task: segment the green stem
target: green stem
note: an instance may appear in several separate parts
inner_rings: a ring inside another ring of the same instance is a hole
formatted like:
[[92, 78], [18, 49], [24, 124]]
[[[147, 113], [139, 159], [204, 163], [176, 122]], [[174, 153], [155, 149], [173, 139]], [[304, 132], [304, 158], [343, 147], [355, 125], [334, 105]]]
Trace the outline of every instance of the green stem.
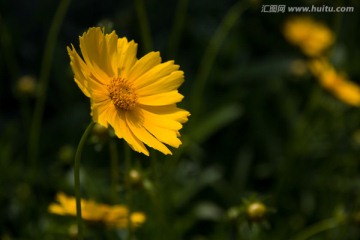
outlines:
[[171, 35], [170, 33], [169, 46], [169, 55], [174, 59], [177, 53], [177, 51], [179, 43], [181, 33], [183, 29], [186, 17], [186, 13], [189, 0], [179, 0], [174, 21], [174, 26], [173, 24]]
[[30, 128], [28, 148], [29, 160], [33, 167], [33, 171], [36, 172], [37, 164], [38, 153], [39, 139], [44, 109], [49, 78], [55, 47], [57, 41], [59, 30], [71, 0], [62, 0], [60, 3], [53, 20], [47, 38], [43, 57], [41, 67], [39, 79], [39, 83], [38, 96]]
[[146, 53], [152, 51], [153, 47], [153, 44], [151, 38], [151, 34], [147, 16], [146, 9], [145, 5], [144, 0], [135, 0], [135, 5], [137, 16], [139, 21], [140, 29], [142, 37], [143, 42], [144, 50]]
[[192, 122], [194, 122], [199, 114], [201, 107], [201, 105], [205, 98], [203, 98], [205, 86], [214, 63], [221, 46], [232, 28], [240, 17], [245, 8], [243, 2], [244, 1], [238, 1], [235, 5], [231, 7], [223, 19], [220, 25], [214, 34], [210, 41], [201, 61], [198, 73], [195, 79], [195, 81], [190, 98], [192, 108]]
[[294, 237], [293, 236], [292, 240], [305, 240], [310, 238], [310, 237], [315, 235], [326, 230], [328, 230], [336, 227], [340, 224], [339, 223], [338, 219], [334, 218], [330, 218], [314, 224], [315, 225], [310, 226], [302, 231]]
[[74, 168], [74, 178], [75, 186], [76, 206], [77, 216], [78, 234], [78, 238], [79, 240], [83, 240], [83, 228], [82, 224], [81, 207], [81, 202], [80, 181], [80, 164], [81, 156], [85, 142], [90, 134], [92, 129], [95, 124], [94, 122], [91, 122], [86, 129], [82, 136], [77, 148], [75, 157]]

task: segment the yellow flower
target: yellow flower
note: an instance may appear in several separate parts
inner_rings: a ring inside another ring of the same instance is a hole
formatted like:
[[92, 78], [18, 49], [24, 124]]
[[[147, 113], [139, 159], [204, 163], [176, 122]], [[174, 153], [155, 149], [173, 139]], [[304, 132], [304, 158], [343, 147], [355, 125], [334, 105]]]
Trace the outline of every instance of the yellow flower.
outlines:
[[288, 41], [295, 45], [299, 46], [304, 53], [312, 57], [321, 55], [324, 51], [334, 43], [335, 38], [331, 30], [321, 23], [317, 22], [312, 19], [308, 17], [299, 17], [290, 19], [285, 23], [284, 27], [283, 32]]
[[360, 106], [360, 87], [346, 78], [343, 74], [338, 73], [334, 68], [327, 60], [323, 59], [315, 59], [309, 62], [309, 66], [311, 71], [319, 80], [322, 86], [332, 92], [337, 98], [346, 103], [350, 105], [356, 106]]
[[159, 52], [151, 52], [137, 60], [137, 44], [133, 41], [129, 41], [125, 38], [119, 38], [114, 31], [109, 34], [104, 34], [100, 28], [91, 28], [80, 37], [80, 47], [82, 59], [73, 46], [67, 48], [71, 61], [71, 66], [75, 76], [75, 81], [84, 94], [91, 99], [91, 114], [94, 121], [105, 127], [112, 126], [117, 136], [124, 139], [135, 151], [150, 155], [145, 144], [166, 154], [172, 153], [163, 143], [178, 148], [181, 143], [179, 131], [187, 120], [190, 112], [177, 108], [176, 104], [184, 98], [177, 90], [184, 80], [184, 74], [172, 60], [162, 63]]
[[[134, 212], [129, 215], [129, 210], [126, 206], [122, 205], [116, 205], [112, 206], [105, 204], [97, 203], [94, 201], [81, 199], [82, 213], [82, 219], [89, 221], [102, 222], [107, 225], [112, 226], [118, 228], [127, 228], [129, 218], [132, 227], [139, 227], [145, 222], [146, 218], [145, 214], [141, 212]], [[54, 203], [50, 204], [48, 209], [50, 213], [61, 215], [65, 215], [76, 216], [76, 198], [67, 196], [63, 192], [59, 192], [56, 197], [58, 203]]]

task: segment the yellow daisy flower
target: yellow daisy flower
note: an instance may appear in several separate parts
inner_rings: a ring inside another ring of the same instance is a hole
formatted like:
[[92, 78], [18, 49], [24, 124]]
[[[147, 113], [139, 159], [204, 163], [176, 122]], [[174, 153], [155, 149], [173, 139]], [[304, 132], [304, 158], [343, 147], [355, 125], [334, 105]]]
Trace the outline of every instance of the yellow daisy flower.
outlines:
[[311, 71], [319, 80], [322, 86], [330, 91], [339, 99], [345, 103], [355, 106], [360, 106], [360, 87], [356, 84], [346, 78], [346, 76], [342, 74], [337, 72], [331, 64], [325, 59], [315, 59], [309, 62], [309, 66]]
[[70, 58], [75, 81], [84, 94], [91, 99], [91, 114], [94, 121], [105, 127], [112, 126], [117, 136], [124, 139], [135, 151], [150, 155], [144, 144], [166, 154], [172, 153], [164, 144], [177, 148], [182, 143], [178, 138], [182, 124], [188, 120], [189, 112], [179, 108], [175, 105], [184, 98], [177, 90], [184, 80], [184, 74], [172, 60], [162, 63], [159, 52], [151, 52], [137, 60], [137, 44], [133, 41], [129, 41], [125, 38], [119, 38], [114, 31], [105, 35], [100, 27], [91, 28], [80, 37], [80, 47], [82, 59], [73, 46], [67, 48]]
[[330, 29], [326, 26], [321, 23], [317, 22], [309, 17], [295, 17], [297, 18], [292, 18], [285, 22], [283, 32], [287, 40], [293, 44], [299, 46], [304, 53], [312, 57], [321, 55], [324, 51], [334, 43], [335, 39], [334, 35]]
[[[122, 205], [116, 205], [112, 206], [105, 204], [94, 202], [96, 201], [82, 199], [81, 201], [82, 217], [84, 220], [96, 222], [102, 222], [107, 225], [112, 226], [118, 228], [127, 228], [129, 218], [132, 227], [139, 227], [145, 222], [146, 218], [145, 214], [141, 212], [134, 212], [129, 215], [129, 210], [126, 206]], [[77, 213], [76, 208], [76, 200], [74, 197], [70, 197], [61, 192], [56, 195], [57, 203], [53, 203], [49, 205], [48, 210], [51, 213], [59, 215], [66, 216], [64, 215], [76, 216]]]

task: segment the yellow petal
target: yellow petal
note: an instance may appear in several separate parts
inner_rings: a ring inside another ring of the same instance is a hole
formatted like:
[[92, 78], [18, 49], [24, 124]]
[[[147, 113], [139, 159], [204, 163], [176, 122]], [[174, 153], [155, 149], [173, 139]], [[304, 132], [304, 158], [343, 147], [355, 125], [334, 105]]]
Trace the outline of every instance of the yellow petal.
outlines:
[[[115, 74], [113, 67], [113, 63], [114, 55], [116, 55], [117, 43], [117, 35], [113, 31], [107, 39], [101, 29], [97, 27], [98, 28], [91, 28], [85, 33], [80, 38], [80, 48], [84, 59], [86, 63], [91, 70], [92, 74], [98, 79], [105, 81], [114, 76]], [[112, 53], [108, 52], [112, 49], [116, 49]]]
[[133, 110], [134, 111], [129, 111], [125, 112], [125, 114], [126, 122], [130, 129], [136, 137], [147, 145], [155, 149], [160, 151], [165, 154], [172, 154], [168, 148], [153, 136], [142, 126], [143, 122], [142, 117], [144, 116], [140, 116], [139, 111]]
[[177, 148], [181, 145], [181, 141], [177, 138], [177, 131], [175, 130], [171, 130], [167, 128], [162, 128], [158, 126], [153, 124], [149, 121], [146, 120], [148, 119], [144, 119], [144, 126], [146, 129], [148, 131], [160, 141], [173, 147]]
[[156, 65], [145, 73], [136, 79], [134, 81], [134, 87], [138, 89], [140, 89], [155, 82], [156, 81], [166, 76], [179, 69], [179, 66], [174, 64], [174, 61], [169, 61], [164, 63]]
[[110, 125], [114, 128], [115, 134], [120, 138], [124, 138], [124, 139], [129, 145], [132, 149], [138, 152], [144, 153], [145, 155], [149, 156], [149, 152], [148, 151], [142, 142], [129, 130], [129, 126], [126, 124], [125, 120], [125, 116], [124, 112], [120, 110], [116, 110], [115, 113], [117, 114], [113, 114], [109, 120]]
[[161, 58], [159, 52], [151, 52], [149, 53], [140, 59], [136, 61], [136, 62], [132, 68], [130, 70], [127, 77], [130, 82], [135, 83], [136, 79], [138, 78], [151, 69], [157, 65], [160, 64], [161, 60]]
[[136, 93], [140, 96], [145, 96], [152, 95], [160, 93], [169, 92], [178, 89], [179, 87], [184, 81], [183, 71], [175, 71], [173, 72], [172, 72], [168, 75], [159, 79], [155, 80], [151, 83], [136, 90]]
[[90, 97], [90, 95], [88, 87], [88, 78], [90, 74], [90, 72], [88, 68], [76, 51], [73, 45], [71, 50], [68, 46], [67, 50], [71, 60], [70, 64], [74, 73], [75, 77], [75, 81], [83, 93], [88, 97]]
[[[344, 78], [342, 78], [339, 82], [337, 87], [333, 89], [334, 94], [341, 100], [346, 103], [350, 105], [356, 106], [360, 106], [360, 87], [352, 82]], [[343, 76], [339, 76], [340, 79]]]
[[108, 114], [109, 110], [113, 105], [110, 98], [102, 91], [93, 90], [91, 93], [91, 105], [92, 115], [94, 122], [98, 123], [104, 127], [108, 127]]
[[128, 216], [129, 212], [128, 208], [122, 205], [117, 205], [113, 206], [105, 217], [105, 222], [108, 224], [113, 225], [117, 225], [119, 228], [119, 222], [123, 223], [124, 225], [121, 227], [126, 227], [127, 225]]
[[60, 204], [65, 205], [69, 202], [70, 198], [65, 194], [63, 192], [59, 192], [56, 197], [57, 200]]
[[110, 207], [107, 205], [98, 203], [92, 200], [88, 200], [87, 202], [85, 199], [82, 205], [82, 218], [86, 220], [97, 221], [102, 221], [110, 210]]
[[128, 40], [124, 37], [125, 38], [118, 39], [117, 48], [118, 56], [117, 54], [118, 62], [118, 75], [120, 75], [125, 78], [127, 78], [129, 70], [133, 67], [137, 60], [136, 56], [137, 52], [137, 44], [133, 41], [128, 42]]
[[119, 205], [114, 205], [111, 210], [111, 214], [113, 218], [115, 216], [119, 218], [120, 217], [127, 217], [127, 216], [129, 212], [128, 208], [126, 206], [122, 205], [121, 205], [117, 204]]
[[102, 91], [108, 93], [108, 88], [106, 82], [110, 81], [111, 80], [107, 78], [105, 79], [98, 79], [91, 73], [89, 77], [88, 83], [88, 87], [90, 94], [94, 90]]
[[156, 108], [160, 108], [162, 107], [153, 107], [141, 106], [138, 110], [143, 117], [148, 121], [153, 124], [160, 127], [165, 128], [172, 130], [176, 130], [176, 131], [182, 128], [182, 124], [175, 119], [167, 116], [165, 114], [161, 114], [161, 109], [160, 109], [157, 113]]
[[312, 72], [318, 79], [322, 86], [330, 91], [338, 98], [342, 101], [350, 105], [356, 106], [360, 106], [360, 87], [356, 84], [347, 79], [345, 76], [337, 72], [335, 68], [325, 59], [316, 59], [318, 60], [313, 60], [309, 63], [310, 69]]
[[184, 123], [188, 121], [188, 116], [189, 118], [190, 114], [188, 111], [176, 107], [176, 104], [171, 104], [173, 105], [161, 106], [142, 106], [143, 109], [147, 111], [151, 112], [160, 116], [164, 118], [167, 118], [172, 119], [181, 123]]
[[76, 213], [76, 206], [75, 199], [64, 194], [64, 193], [61, 192], [57, 194], [56, 198], [59, 203], [59, 207], [60, 205], [63, 209], [63, 213], [69, 215]]
[[103, 61], [108, 62], [109, 65], [107, 71], [109, 71], [109, 75], [112, 76], [117, 75], [118, 63], [117, 47], [118, 37], [115, 32], [116, 31], [112, 31], [110, 34], [106, 34], [105, 37], [106, 43], [104, 47], [106, 48], [106, 53], [103, 57]]
[[53, 203], [48, 207], [48, 211], [51, 213], [61, 215], [66, 215], [67, 213], [65, 212], [63, 207], [62, 207], [58, 204]]
[[142, 96], [138, 98], [138, 103], [145, 105], [156, 106], [160, 106], [167, 105], [179, 102], [183, 99], [183, 95], [182, 95], [176, 90], [168, 92], [153, 95], [147, 96], [142, 97]]
[[306, 17], [299, 17], [297, 18], [289, 19], [284, 26], [284, 34], [288, 41], [294, 44], [299, 46], [306, 55], [311, 56], [318, 56], [322, 54], [324, 50], [331, 46], [335, 40], [334, 35], [330, 29], [325, 25], [310, 18]]

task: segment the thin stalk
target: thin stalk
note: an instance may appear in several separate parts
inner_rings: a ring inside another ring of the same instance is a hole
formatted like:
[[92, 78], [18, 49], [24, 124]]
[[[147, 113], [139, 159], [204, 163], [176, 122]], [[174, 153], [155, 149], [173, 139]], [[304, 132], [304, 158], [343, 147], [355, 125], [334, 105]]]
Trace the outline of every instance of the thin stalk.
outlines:
[[339, 224], [339, 220], [335, 218], [330, 218], [317, 223], [303, 230], [298, 234], [294, 237], [293, 236], [292, 240], [304, 240], [308, 239], [313, 236], [321, 232], [337, 227]]
[[140, 27], [141, 34], [144, 48], [144, 50], [146, 53], [152, 51], [153, 47], [150, 28], [147, 15], [146, 8], [144, 1], [145, 0], [134, 0], [135, 2], [135, 7]]
[[36, 103], [30, 128], [28, 148], [28, 153], [29, 161], [33, 168], [33, 171], [36, 172], [37, 166], [38, 151], [40, 135], [42, 120], [46, 98], [50, 72], [53, 60], [54, 51], [58, 36], [60, 28], [67, 10], [71, 0], [62, 0], [59, 5], [51, 25], [47, 38], [43, 57], [41, 67], [39, 79], [38, 97]]
[[190, 98], [192, 108], [192, 123], [199, 114], [203, 100], [205, 87], [210, 73], [221, 46], [228, 35], [230, 31], [240, 17], [245, 8], [243, 1], [238, 1], [235, 5], [230, 8], [217, 29], [211, 39], [200, 63], [199, 70], [197, 74]]
[[183, 29], [186, 17], [187, 8], [189, 0], [179, 0], [177, 6], [174, 20], [174, 24], [172, 28], [172, 31], [170, 35], [169, 43], [169, 47], [168, 51], [170, 56], [175, 59], [177, 52], [180, 39], [181, 33]]
[[90, 134], [92, 129], [95, 124], [94, 122], [91, 122], [86, 129], [82, 136], [77, 148], [75, 156], [74, 169], [74, 176], [75, 188], [76, 204], [77, 218], [78, 234], [78, 238], [79, 240], [83, 240], [83, 229], [82, 222], [81, 205], [81, 201], [80, 180], [80, 164], [81, 156], [85, 142]]

